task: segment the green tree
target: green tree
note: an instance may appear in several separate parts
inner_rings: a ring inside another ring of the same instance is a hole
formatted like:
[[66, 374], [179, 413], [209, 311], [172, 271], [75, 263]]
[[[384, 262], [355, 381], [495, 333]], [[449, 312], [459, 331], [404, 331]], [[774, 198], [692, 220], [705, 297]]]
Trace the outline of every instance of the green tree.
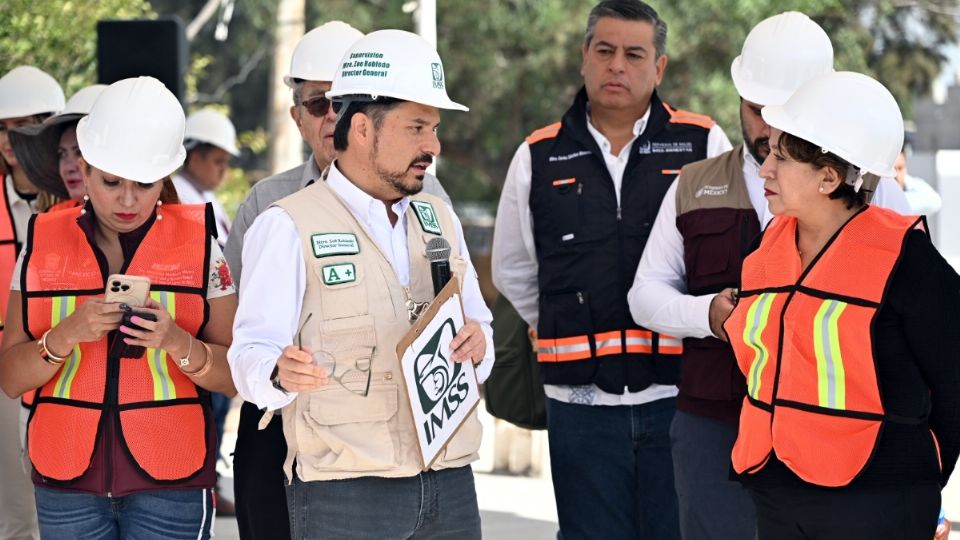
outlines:
[[0, 73], [4, 73], [19, 65], [33, 65], [47, 72], [60, 82], [67, 97], [78, 89], [96, 82], [96, 25], [98, 20], [154, 17], [148, 0], [101, 0], [94, 2], [79, 0], [6, 0], [0, 3], [0, 61]]

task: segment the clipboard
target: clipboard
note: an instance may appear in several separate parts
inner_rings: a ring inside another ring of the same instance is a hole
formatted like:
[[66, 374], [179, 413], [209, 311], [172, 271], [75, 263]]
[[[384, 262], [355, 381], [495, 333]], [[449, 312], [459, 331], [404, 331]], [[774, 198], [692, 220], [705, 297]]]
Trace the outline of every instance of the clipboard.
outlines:
[[422, 470], [428, 470], [480, 402], [479, 386], [473, 362], [454, 362], [448, 358], [451, 353], [447, 345], [465, 324], [459, 280], [454, 275], [398, 344], [396, 349], [403, 383], [414, 422]]

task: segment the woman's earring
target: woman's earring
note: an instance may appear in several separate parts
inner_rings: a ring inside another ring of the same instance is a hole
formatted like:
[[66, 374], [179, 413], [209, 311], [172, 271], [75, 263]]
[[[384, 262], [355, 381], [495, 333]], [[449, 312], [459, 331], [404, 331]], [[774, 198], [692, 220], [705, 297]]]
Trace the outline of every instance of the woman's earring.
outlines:
[[156, 204], [157, 210], [156, 220], [162, 220], [163, 216], [160, 214], [160, 210], [162, 206], [163, 202], [159, 199]]
[[87, 210], [86, 211], [86, 206], [89, 202], [89, 195], [85, 194], [82, 199], [83, 200], [82, 207], [80, 213], [82, 215], [86, 214]]
[[822, 193], [824, 192], [824, 187], [825, 186], [821, 185], [819, 187], [819, 192]]

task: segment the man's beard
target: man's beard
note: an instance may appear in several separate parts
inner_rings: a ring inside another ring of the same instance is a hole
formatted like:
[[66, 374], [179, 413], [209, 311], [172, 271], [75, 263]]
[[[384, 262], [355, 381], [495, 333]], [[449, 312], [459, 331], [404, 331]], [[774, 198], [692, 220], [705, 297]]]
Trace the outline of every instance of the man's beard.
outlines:
[[413, 196], [420, 192], [423, 188], [423, 175], [414, 176], [417, 180], [413, 186], [403, 183], [410, 168], [413, 164], [422, 162], [433, 163], [433, 157], [428, 154], [421, 155], [411, 161], [409, 166], [402, 171], [391, 171], [381, 167], [378, 162], [379, 138], [374, 141], [374, 146], [372, 158], [374, 173], [395, 190], [403, 196]]
[[741, 113], [741, 128], [744, 144], [752, 157], [753, 157], [761, 166], [769, 154], [770, 150], [768, 137], [761, 137], [751, 140], [748, 135], [744, 126], [743, 118]]

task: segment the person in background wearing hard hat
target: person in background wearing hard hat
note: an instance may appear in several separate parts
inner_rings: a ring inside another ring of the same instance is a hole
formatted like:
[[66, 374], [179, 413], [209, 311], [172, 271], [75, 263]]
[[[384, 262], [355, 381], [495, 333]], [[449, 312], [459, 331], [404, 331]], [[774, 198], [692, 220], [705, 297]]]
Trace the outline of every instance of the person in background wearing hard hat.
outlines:
[[[239, 208], [224, 252], [239, 286], [242, 273], [242, 249], [245, 232], [259, 214], [275, 202], [314, 183], [335, 157], [333, 134], [336, 116], [326, 95], [342, 58], [349, 47], [364, 34], [344, 22], [332, 21], [311, 30], [301, 38], [293, 54], [289, 72], [283, 80], [292, 89], [293, 101], [290, 112], [312, 154], [303, 165], [257, 182]], [[245, 401], [241, 409], [234, 460], [234, 490], [240, 536], [246, 540], [282, 540], [289, 537], [289, 522], [281, 475], [282, 467], [287, 451], [279, 417], [274, 417], [264, 430], [257, 430], [262, 413], [254, 404]], [[424, 177], [424, 191], [440, 197], [449, 203], [449, 198], [436, 178], [427, 173]]]
[[[0, 192], [0, 285], [0, 335], [5, 322], [9, 291], [6, 284], [10, 283], [18, 253], [26, 236], [29, 218], [37, 209], [37, 190], [18, 161], [10, 142], [9, 133], [14, 128], [38, 124], [52, 114], [61, 111], [65, 105], [65, 98], [60, 86], [49, 74], [30, 66], [18, 66], [0, 77], [0, 171], [3, 175], [3, 188]], [[25, 399], [22, 404], [0, 395], [0, 538], [22, 540], [38, 538], [37, 521], [32, 487], [28, 477], [29, 465], [23, 453], [24, 428], [30, 403]]]
[[[213, 237], [207, 207], [179, 204], [169, 175], [183, 162], [183, 113], [178, 100], [157, 79], [142, 77], [118, 81], [104, 90], [89, 113], [77, 125], [77, 137], [83, 157], [80, 165], [87, 193], [84, 206], [36, 215], [13, 277], [9, 304], [11, 311], [0, 352], [0, 386], [10, 397], [40, 389], [27, 427], [41, 537], [48, 538], [81, 538], [96, 531], [100, 536], [159, 540], [209, 538], [215, 509], [214, 433], [209, 421], [208, 391], [235, 393], [225, 356], [237, 301], [232, 287], [222, 291], [208, 275], [225, 262]], [[150, 293], [143, 308], [103, 300], [104, 287], [121, 292], [122, 276], [111, 285], [106, 276], [122, 273], [150, 278]]]
[[668, 107], [656, 90], [666, 70], [666, 25], [651, 6], [636, 0], [604, 0], [591, 10], [582, 51], [584, 86], [561, 122], [534, 132], [518, 150], [508, 172], [498, 210], [493, 249], [493, 280], [530, 326], [537, 328], [538, 360], [547, 398], [547, 422], [553, 480], [561, 534], [565, 540], [588, 538], [679, 538], [678, 510], [668, 430], [674, 415], [681, 348], [679, 339], [637, 326], [630, 315], [626, 294], [661, 201], [682, 166], [727, 151], [731, 143], [711, 118]]
[[184, 136], [187, 155], [183, 168], [172, 178], [182, 204], [199, 204], [212, 203], [219, 243], [222, 247], [226, 244], [231, 223], [229, 217], [214, 192], [224, 181], [231, 157], [239, 157], [240, 153], [236, 145], [236, 131], [231, 121], [224, 115], [213, 109], [203, 109], [187, 116]]
[[933, 247], [924, 220], [867, 204], [863, 186], [881, 175], [891, 176], [903, 141], [903, 121], [895, 99], [885, 87], [870, 77], [852, 72], [830, 72], [804, 83], [783, 104], [762, 107], [762, 119], [770, 126], [769, 153], [760, 170], [770, 211], [776, 216], [743, 263], [739, 297], [723, 327], [748, 386], [732, 456], [733, 468], [756, 502], [759, 539], [932, 539], [937, 525], [941, 487], [947, 483], [960, 453], [960, 331], [960, 277]]
[[[453, 362], [475, 362], [479, 381], [485, 380], [493, 364], [491, 314], [483, 301], [460, 224], [450, 206], [437, 197], [422, 192], [426, 170], [441, 151], [437, 133], [441, 109], [468, 110], [447, 97], [441, 59], [434, 48], [417, 35], [397, 30], [382, 30], [361, 38], [346, 53], [327, 95], [340, 109], [333, 140], [338, 154], [321, 180], [282, 200], [261, 215], [248, 232], [243, 252], [243, 292], [229, 357], [238, 389], [246, 399], [270, 411], [282, 408], [288, 455], [284, 466], [293, 539], [323, 535], [332, 538], [480, 538], [480, 519], [470, 462], [476, 459], [482, 431], [473, 410], [429, 470], [422, 472], [415, 427], [395, 350], [416, 316], [410, 307], [434, 299], [429, 262], [424, 252], [428, 240], [442, 238], [450, 245], [452, 270], [461, 280], [465, 323], [450, 344]], [[312, 352], [333, 359], [334, 367], [315, 365]], [[348, 273], [341, 275], [320, 271], [329, 264], [341, 265]], [[351, 378], [343, 377], [345, 362], [358, 364]], [[354, 70], [351, 58], [372, 66]]]
[[[730, 459], [746, 385], [720, 326], [733, 301], [732, 292], [739, 282], [742, 257], [771, 216], [767, 207], [759, 165], [768, 157], [770, 129], [759, 114], [763, 105], [781, 105], [805, 81], [833, 70], [833, 49], [826, 32], [807, 16], [793, 11], [767, 18], [752, 29], [744, 42], [742, 54], [731, 63], [731, 75], [740, 96], [740, 117], [744, 143], [721, 156], [686, 166], [666, 194], [627, 298], [636, 324], [684, 339], [677, 412], [670, 430], [682, 536], [686, 540], [712, 539], [723, 540], [752, 539], [756, 536], [756, 520], [753, 502], [739, 484], [729, 478]], [[890, 202], [882, 187], [874, 201]]]
[[85, 189], [79, 164], [81, 157], [76, 135], [76, 126], [80, 119], [88, 113], [106, 85], [96, 84], [81, 89], [68, 100], [63, 111], [47, 119], [41, 124], [36, 124], [15, 129], [9, 132], [10, 142], [19, 163], [28, 177], [41, 191], [38, 204], [38, 211], [58, 210], [82, 205]]

